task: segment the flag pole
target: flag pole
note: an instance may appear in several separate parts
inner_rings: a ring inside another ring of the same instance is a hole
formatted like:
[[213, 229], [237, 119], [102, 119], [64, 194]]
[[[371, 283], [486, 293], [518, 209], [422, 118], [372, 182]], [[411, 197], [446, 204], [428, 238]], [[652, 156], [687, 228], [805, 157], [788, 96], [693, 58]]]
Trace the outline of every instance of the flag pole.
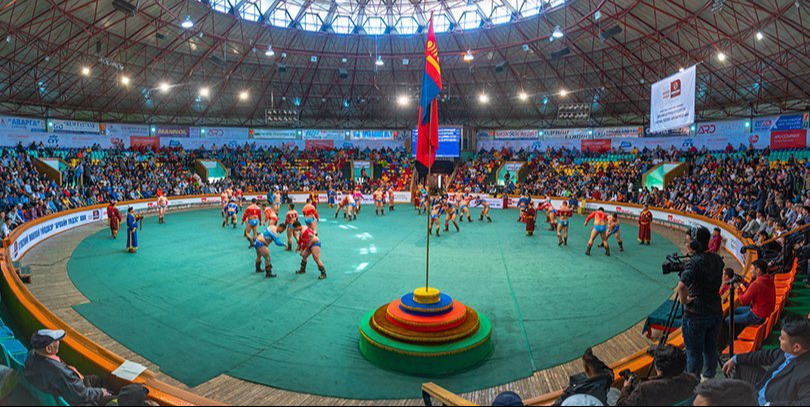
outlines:
[[[429, 290], [430, 262], [430, 243], [432, 227], [432, 214], [431, 191], [430, 181], [431, 181], [433, 162], [428, 168], [426, 184], [427, 196], [427, 221], [428, 229], [427, 227], [426, 254], [426, 277], [425, 292], [427, 293]], [[432, 157], [432, 143], [428, 141], [428, 157]], [[431, 128], [435, 123], [431, 123]], [[432, 132], [432, 128], [428, 131]], [[434, 100], [431, 104], [436, 102]]]

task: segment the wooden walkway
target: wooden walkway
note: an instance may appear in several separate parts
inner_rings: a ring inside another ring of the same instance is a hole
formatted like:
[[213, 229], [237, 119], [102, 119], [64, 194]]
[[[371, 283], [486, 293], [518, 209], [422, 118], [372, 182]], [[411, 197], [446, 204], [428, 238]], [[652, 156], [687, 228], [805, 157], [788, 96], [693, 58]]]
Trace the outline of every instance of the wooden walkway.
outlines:
[[[72, 306], [89, 302], [73, 285], [67, 274], [67, 262], [78, 244], [86, 237], [99, 231], [103, 227], [91, 225], [71, 231], [42, 243], [33, 249], [23, 260], [23, 264], [31, 266], [34, 281], [28, 287], [37, 298], [63, 320], [92, 340], [124, 358], [143, 364], [156, 373], [159, 378], [167, 383], [217, 401], [234, 405], [353, 405], [370, 406], [383, 405], [400, 406], [423, 405], [422, 399], [396, 400], [353, 400], [322, 397], [282, 390], [241, 380], [223, 375], [192, 389], [161, 372], [159, 367], [118, 343], [78, 314]], [[480, 405], [489, 405], [496, 395], [503, 391], [513, 391], [527, 399], [567, 387], [569, 376], [583, 370], [580, 362], [576, 360], [566, 364], [534, 373], [531, 377], [501, 386], [464, 394], [462, 396]], [[594, 348], [594, 353], [608, 364], [617, 361], [651, 344], [641, 333], [641, 322], [627, 331]], [[683, 233], [657, 226], [655, 232], [666, 237], [680, 245], [683, 241]], [[738, 264], [727, 260], [727, 264]], [[627, 244], [636, 244], [633, 240]]]

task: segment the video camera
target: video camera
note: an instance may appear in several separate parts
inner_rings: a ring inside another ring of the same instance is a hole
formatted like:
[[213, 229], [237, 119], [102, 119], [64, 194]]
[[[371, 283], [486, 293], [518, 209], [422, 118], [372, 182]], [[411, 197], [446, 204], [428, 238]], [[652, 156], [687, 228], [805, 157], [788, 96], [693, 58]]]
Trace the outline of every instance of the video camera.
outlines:
[[673, 254], [666, 257], [666, 261], [662, 265], [662, 270], [664, 275], [668, 275], [674, 273], [678, 273], [679, 275], [685, 270], [686, 262], [683, 260], [688, 260], [693, 256], [689, 255], [679, 255], [677, 252]]

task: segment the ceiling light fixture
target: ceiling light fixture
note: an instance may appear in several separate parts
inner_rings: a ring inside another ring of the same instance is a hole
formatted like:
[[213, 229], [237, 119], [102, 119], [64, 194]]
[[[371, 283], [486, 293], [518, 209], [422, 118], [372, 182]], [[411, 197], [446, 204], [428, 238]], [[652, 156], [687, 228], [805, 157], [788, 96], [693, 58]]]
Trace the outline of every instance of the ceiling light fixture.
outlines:
[[89, 76], [91, 73], [91, 71], [89, 67], [82, 67], [81, 70], [81, 74], [84, 76]]
[[552, 34], [552, 37], [558, 39], [560, 39], [564, 37], [564, 34], [561, 29], [559, 25], [557, 26], [556, 26]]
[[120, 78], [122, 84], [126, 86], [129, 85], [131, 81], [129, 77], [127, 76], [122, 76], [121, 79]]
[[567, 96], [569, 92], [565, 89], [561, 89], [559, 93], [559, 94], [561, 97], [565, 97]]
[[209, 97], [210, 93], [210, 89], [207, 87], [202, 87], [199, 92], [199, 96], [202, 97], [206, 98]]
[[481, 104], [487, 104], [489, 101], [490, 100], [488, 95], [485, 93], [481, 93], [483, 94], [480, 94], [478, 99]]
[[158, 85], [158, 89], [163, 93], [167, 93], [170, 91], [171, 87], [167, 82], [162, 82]]
[[471, 50], [468, 50], [464, 57], [463, 56], [464, 61], [468, 62], [472, 62], [475, 58]]
[[194, 22], [191, 20], [190, 16], [186, 16], [185, 20], [182, 21], [181, 26], [181, 27], [185, 29], [189, 29], [193, 27], [194, 26]]
[[247, 91], [243, 91], [239, 93], [239, 98], [241, 101], [245, 101], [249, 99], [249, 94]]
[[375, 64], [377, 67], [381, 67], [384, 66], [384, 62], [381, 57], [382, 56], [378, 56], [375, 62]]
[[722, 52], [718, 52], [717, 57], [720, 62], [724, 62], [727, 58], [726, 54]]
[[275, 52], [272, 47], [271, 44], [266, 51], [265, 54], [266, 56], [271, 57], [275, 56]]

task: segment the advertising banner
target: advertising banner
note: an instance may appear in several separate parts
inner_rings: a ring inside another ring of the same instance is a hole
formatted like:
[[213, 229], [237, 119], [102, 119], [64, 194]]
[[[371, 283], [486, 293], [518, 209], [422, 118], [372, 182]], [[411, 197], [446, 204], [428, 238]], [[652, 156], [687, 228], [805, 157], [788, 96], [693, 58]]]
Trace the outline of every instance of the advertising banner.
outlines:
[[41, 119], [10, 117], [0, 116], [0, 129], [7, 130], [20, 130], [30, 132], [46, 132], [46, 124], [45, 120]]
[[636, 138], [643, 137], [644, 133], [644, 127], [609, 127], [607, 128], [596, 128], [592, 129], [593, 133], [592, 135], [594, 139], [615, 138]]
[[652, 85], [651, 90], [651, 122], [650, 127], [653, 132], [659, 132], [688, 126], [695, 122], [695, 99], [696, 77], [696, 65]]
[[186, 138], [190, 137], [190, 131], [189, 127], [185, 126], [176, 126], [160, 125], [155, 127], [154, 137], [181, 137]]
[[806, 129], [808, 126], [808, 113], [800, 113], [796, 114], [791, 114], [758, 118], [754, 119], [752, 124], [754, 132], [765, 131], [774, 131], [793, 130]]
[[305, 148], [307, 151], [322, 150], [330, 150], [334, 149], [334, 140], [305, 140]]
[[543, 130], [540, 139], [545, 140], [561, 139], [576, 140], [592, 138], [592, 131], [587, 128], [569, 128], [565, 129], [547, 129]]
[[52, 131], [56, 133], [79, 133], [100, 134], [101, 130], [100, 123], [96, 122], [88, 122], [68, 120], [57, 120], [55, 119], [51, 121], [52, 125]]
[[295, 140], [299, 138], [298, 130], [282, 129], [253, 129], [250, 131], [253, 139], [258, 139], [281, 140]]
[[[732, 135], [751, 133], [750, 123], [749, 123], [747, 119], [740, 119], [742, 120], [737, 120], [713, 122], [707, 122], [697, 123], [695, 126], [695, 135], [697, 136]], [[746, 127], [746, 123], [750, 124]]]
[[346, 140], [345, 132], [341, 130], [320, 130], [311, 129], [303, 131], [303, 140]]
[[230, 127], [211, 127], [207, 128], [202, 128], [200, 133], [202, 138], [215, 139], [248, 139], [250, 134], [250, 129], [246, 128]]
[[524, 140], [539, 139], [539, 130], [535, 129], [531, 129], [529, 130], [497, 130], [491, 133], [495, 140]]
[[399, 133], [392, 130], [352, 130], [349, 137], [353, 140], [393, 140], [397, 135]]
[[807, 140], [807, 132], [806, 128], [801, 130], [789, 130], [775, 131], [771, 132], [771, 149], [777, 150], [782, 149], [803, 149], [808, 147]]
[[133, 124], [111, 123], [106, 123], [106, 134], [110, 136], [124, 137], [137, 136], [147, 137], [151, 135], [149, 126], [144, 124]]
[[582, 144], [581, 149], [584, 152], [607, 152], [611, 150], [612, 144], [610, 139], [598, 139], [594, 140], [582, 140], [581, 143]]
[[143, 148], [143, 147], [155, 149], [159, 149], [161, 146], [161, 141], [159, 137], [152, 137], [134, 136], [130, 136], [130, 147], [133, 148]]

